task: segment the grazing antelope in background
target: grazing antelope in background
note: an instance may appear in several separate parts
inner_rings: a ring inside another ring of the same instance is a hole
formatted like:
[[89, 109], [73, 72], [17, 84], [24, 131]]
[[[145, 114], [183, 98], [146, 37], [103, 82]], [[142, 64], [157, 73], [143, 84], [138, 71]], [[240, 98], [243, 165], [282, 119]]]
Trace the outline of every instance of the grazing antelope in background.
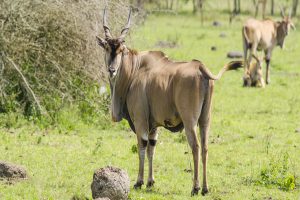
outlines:
[[[248, 82], [250, 78], [249, 73], [249, 64], [251, 63], [252, 55], [256, 55], [256, 51], [264, 50], [265, 55], [266, 59], [266, 83], [269, 84], [270, 82], [270, 63], [272, 51], [276, 45], [282, 48], [284, 44], [285, 39], [288, 34], [291, 27], [294, 29], [296, 29], [291, 20], [291, 11], [288, 16], [284, 16], [284, 12], [281, 8], [281, 12], [282, 20], [277, 22], [270, 19], [260, 20], [252, 19], [248, 19], [245, 23], [242, 29], [244, 56], [245, 65], [244, 68], [244, 86]], [[247, 59], [248, 49], [250, 52]]]
[[225, 71], [242, 67], [242, 61], [234, 61], [224, 66], [216, 77], [206, 68], [204, 64], [197, 60], [193, 60], [189, 62], [175, 62], [168, 59], [163, 52], [157, 51], [146, 51], [138, 52], [126, 47], [124, 39], [130, 27], [131, 15], [130, 11], [127, 24], [121, 32], [121, 36], [114, 38], [111, 34], [106, 21], [106, 8], [103, 15], [103, 26], [105, 34], [105, 39], [97, 37], [98, 44], [104, 49], [105, 55], [105, 64], [109, 73], [109, 79], [111, 91], [111, 100], [112, 120], [119, 123], [123, 118], [127, 120], [132, 130], [136, 133], [138, 146], [139, 160], [139, 167], [138, 178], [133, 188], [140, 188], [144, 183], [144, 163], [146, 151], [149, 162], [149, 171], [147, 187], [153, 186], [154, 182], [154, 178], [152, 165], [156, 143], [158, 137], [157, 128], [162, 126], [171, 131], [175, 132], [184, 129], [193, 154], [194, 168], [194, 173], [193, 186], [191, 194], [196, 195], [200, 189], [199, 180], [199, 151], [200, 145], [196, 129], [198, 124], [200, 127], [200, 133], [203, 170], [203, 180], [202, 195], [206, 194], [208, 190], [207, 178], [206, 174], [207, 168], [208, 144], [208, 133], [210, 125], [210, 118], [214, 80], [219, 80]]
[[247, 83], [245, 83], [245, 86], [250, 87], [250, 86], [255, 87], [260, 87], [264, 88], [265, 87], [265, 83], [263, 78], [262, 65], [262, 60], [258, 58], [254, 55], [252, 55], [255, 60], [250, 63], [249, 72], [250, 79], [247, 80]]

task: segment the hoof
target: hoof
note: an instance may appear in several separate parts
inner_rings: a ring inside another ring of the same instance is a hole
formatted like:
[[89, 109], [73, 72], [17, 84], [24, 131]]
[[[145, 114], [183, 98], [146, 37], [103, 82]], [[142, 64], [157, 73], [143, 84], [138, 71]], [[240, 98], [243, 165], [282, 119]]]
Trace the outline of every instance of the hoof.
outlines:
[[202, 188], [201, 194], [204, 196], [209, 192], [207, 188]]
[[272, 81], [268, 80], [267, 79], [266, 84], [270, 84], [271, 82]]
[[198, 191], [200, 190], [200, 187], [194, 187], [191, 192], [191, 196], [198, 195]]
[[141, 188], [144, 183], [143, 181], [137, 181], [135, 185], [134, 184], [134, 189], [141, 189]]
[[152, 181], [148, 181], [146, 187], [149, 188], [154, 186], [155, 181], [153, 179]]

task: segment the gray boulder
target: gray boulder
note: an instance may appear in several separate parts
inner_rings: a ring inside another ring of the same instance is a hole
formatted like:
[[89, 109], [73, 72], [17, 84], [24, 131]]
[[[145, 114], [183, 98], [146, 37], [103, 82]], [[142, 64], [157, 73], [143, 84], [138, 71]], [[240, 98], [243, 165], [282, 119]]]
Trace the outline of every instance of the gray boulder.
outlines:
[[27, 178], [27, 173], [25, 168], [19, 165], [17, 165], [3, 161], [0, 161], [0, 179], [8, 180], [12, 180], [25, 179]]
[[229, 58], [242, 58], [243, 56], [244, 55], [240, 52], [233, 51], [229, 52], [227, 54], [228, 59]]
[[93, 181], [91, 185], [92, 195], [93, 199], [102, 198], [107, 198], [111, 200], [124, 200], [128, 199], [128, 195], [130, 190], [130, 180], [128, 175], [127, 172], [121, 169], [110, 166], [108, 166], [104, 168], [101, 168], [95, 171], [93, 177]]
[[214, 21], [212, 25], [217, 27], [222, 25], [221, 24], [219, 21], [218, 21]]

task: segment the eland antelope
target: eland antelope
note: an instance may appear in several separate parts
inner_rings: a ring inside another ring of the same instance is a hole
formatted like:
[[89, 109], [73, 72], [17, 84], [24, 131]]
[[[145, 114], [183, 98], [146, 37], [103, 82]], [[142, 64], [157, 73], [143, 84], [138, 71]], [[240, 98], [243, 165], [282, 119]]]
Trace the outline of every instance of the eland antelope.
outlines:
[[200, 189], [199, 176], [200, 144], [197, 133], [197, 124], [200, 128], [201, 149], [203, 168], [203, 180], [202, 195], [208, 193], [207, 174], [208, 140], [208, 135], [211, 117], [211, 106], [214, 83], [214, 80], [219, 80], [225, 71], [239, 68], [243, 66], [243, 61], [233, 61], [223, 67], [216, 77], [205, 66], [202, 62], [195, 60], [188, 62], [175, 62], [167, 58], [163, 52], [157, 51], [146, 51], [138, 52], [127, 47], [124, 40], [127, 33], [130, 27], [131, 17], [131, 10], [129, 13], [127, 24], [119, 37], [113, 37], [107, 24], [106, 13], [106, 9], [104, 9], [103, 20], [103, 27], [106, 38], [96, 37], [99, 45], [104, 49], [105, 57], [105, 64], [108, 71], [111, 91], [111, 104], [112, 120], [116, 122], [126, 119], [137, 138], [139, 159], [139, 170], [137, 180], [133, 188], [140, 188], [144, 183], [144, 166], [145, 154], [147, 154], [149, 165], [149, 172], [148, 176], [147, 187], [153, 186], [154, 182], [153, 168], [152, 166], [156, 142], [158, 137], [157, 128], [164, 127], [173, 132], [179, 131], [185, 129], [186, 136], [189, 144], [192, 150], [194, 165], [194, 173], [193, 186], [191, 194], [196, 195]]

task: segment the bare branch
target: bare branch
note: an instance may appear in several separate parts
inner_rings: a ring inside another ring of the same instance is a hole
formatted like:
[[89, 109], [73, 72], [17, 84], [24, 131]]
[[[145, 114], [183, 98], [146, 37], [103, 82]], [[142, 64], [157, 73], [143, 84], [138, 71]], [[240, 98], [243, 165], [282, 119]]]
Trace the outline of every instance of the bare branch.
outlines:
[[24, 82], [27, 89], [29, 91], [33, 98], [35, 102], [40, 113], [44, 114], [43, 110], [35, 94], [31, 88], [25, 77], [22, 73], [18, 66], [16, 65], [12, 59], [6, 56], [4, 57], [9, 61], [19, 74], [23, 80], [23, 82]]

